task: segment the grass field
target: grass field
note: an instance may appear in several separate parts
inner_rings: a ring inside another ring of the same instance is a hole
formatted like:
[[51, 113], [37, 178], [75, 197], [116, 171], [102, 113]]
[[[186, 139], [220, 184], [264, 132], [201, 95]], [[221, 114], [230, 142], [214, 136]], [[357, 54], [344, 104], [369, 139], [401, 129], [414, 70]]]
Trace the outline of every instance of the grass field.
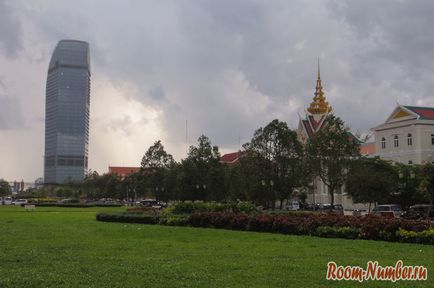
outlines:
[[[0, 206], [0, 287], [211, 287], [434, 287], [433, 271], [434, 267], [434, 246], [355, 240], [332, 239], [260, 233], [134, 224], [105, 223], [95, 221], [95, 212], [100, 211], [115, 211], [123, 208], [76, 208], [38, 207], [36, 212], [25, 212], [23, 208]], [[332, 260], [341, 265], [357, 265], [365, 268], [368, 260], [378, 260], [380, 265], [394, 265], [401, 258], [406, 265], [422, 265], [428, 268], [428, 280], [419, 282], [337, 282], [325, 280], [327, 262]]]

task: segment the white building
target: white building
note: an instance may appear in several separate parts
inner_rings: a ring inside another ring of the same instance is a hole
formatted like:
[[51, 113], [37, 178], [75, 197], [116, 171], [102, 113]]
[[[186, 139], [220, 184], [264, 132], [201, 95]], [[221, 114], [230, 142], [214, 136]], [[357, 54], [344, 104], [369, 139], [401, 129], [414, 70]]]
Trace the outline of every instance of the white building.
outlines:
[[406, 164], [421, 164], [429, 162], [434, 163], [434, 108], [430, 107], [419, 107], [398, 105], [384, 123], [372, 129], [375, 133], [375, 145], [376, 155], [383, 159]]

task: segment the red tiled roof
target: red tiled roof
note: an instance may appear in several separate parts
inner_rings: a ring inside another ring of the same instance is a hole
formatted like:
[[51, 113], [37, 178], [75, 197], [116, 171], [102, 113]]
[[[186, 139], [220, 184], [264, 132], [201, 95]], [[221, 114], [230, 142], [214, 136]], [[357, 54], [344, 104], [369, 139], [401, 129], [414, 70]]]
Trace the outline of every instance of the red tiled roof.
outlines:
[[413, 112], [419, 115], [421, 119], [428, 120], [434, 120], [434, 107], [422, 107], [408, 106], [404, 106], [404, 107]]
[[365, 143], [360, 146], [360, 153], [363, 155], [371, 155], [375, 154], [375, 143], [371, 142], [373, 143]]
[[[317, 129], [319, 123], [316, 121], [312, 115], [308, 115], [310, 116], [308, 117], [311, 124], [313, 128], [313, 129]], [[322, 117], [320, 120], [321, 122]]]
[[220, 162], [223, 163], [232, 164], [238, 161], [240, 154], [240, 152], [233, 152], [231, 153], [227, 153], [220, 157]]
[[140, 170], [140, 167], [125, 167], [113, 166], [109, 166], [109, 173], [113, 173], [117, 174], [121, 176], [127, 176]]
[[304, 126], [306, 131], [309, 138], [313, 136], [313, 132], [311, 126], [310, 127], [310, 122], [307, 120], [302, 120], [302, 122]]

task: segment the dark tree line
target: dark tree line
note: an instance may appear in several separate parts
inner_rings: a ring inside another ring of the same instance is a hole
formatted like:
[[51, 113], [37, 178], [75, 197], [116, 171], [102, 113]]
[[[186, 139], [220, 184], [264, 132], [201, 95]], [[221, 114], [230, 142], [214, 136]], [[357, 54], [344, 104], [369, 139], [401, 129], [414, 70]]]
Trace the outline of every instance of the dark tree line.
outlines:
[[187, 157], [178, 162], [166, 151], [160, 140], [156, 141], [144, 154], [139, 171], [121, 179], [115, 174], [100, 175], [90, 171], [82, 183], [72, 183], [62, 190], [56, 190], [59, 195], [97, 199], [103, 198], [130, 199], [150, 197], [165, 201], [172, 200], [232, 201], [237, 200], [247, 201], [274, 208], [277, 202], [281, 208], [286, 199], [296, 196], [300, 199], [306, 199], [306, 191], [312, 191], [312, 184], [315, 179], [320, 179], [328, 188], [332, 205], [336, 194], [344, 186], [347, 193], [357, 203], [398, 203], [405, 207], [411, 204], [423, 202], [432, 203], [434, 186], [434, 165], [413, 165], [395, 164], [376, 158], [365, 158], [360, 156], [360, 141], [350, 133], [340, 118], [330, 115], [326, 120], [327, 125], [303, 144], [299, 141], [296, 131], [290, 130], [285, 122], [274, 120], [267, 125], [256, 130], [251, 140], [243, 146], [239, 154], [239, 162], [233, 165], [221, 164], [219, 149], [204, 135], [200, 136], [196, 145], [190, 146]]

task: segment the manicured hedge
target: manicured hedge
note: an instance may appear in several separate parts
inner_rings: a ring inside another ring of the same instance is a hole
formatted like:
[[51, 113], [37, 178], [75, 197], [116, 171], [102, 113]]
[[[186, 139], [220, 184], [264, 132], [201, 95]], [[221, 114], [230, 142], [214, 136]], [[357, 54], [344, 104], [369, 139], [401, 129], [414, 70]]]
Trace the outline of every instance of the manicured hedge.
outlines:
[[[101, 207], [120, 207], [124, 205], [120, 204], [100, 204], [88, 203], [90, 204], [84, 203], [28, 203], [39, 207], [59, 207], [78, 208], [82, 208]], [[24, 206], [26, 204], [21, 204], [21, 206]]]
[[434, 229], [430, 228], [430, 222], [399, 219], [388, 219], [377, 216], [369, 215], [363, 217], [347, 216], [332, 214], [300, 214], [300, 213], [281, 215], [259, 214], [249, 215], [245, 213], [213, 212], [194, 213], [190, 215], [177, 215], [168, 213], [154, 214], [146, 214], [142, 212], [128, 212], [124, 213], [109, 214], [103, 213], [97, 214], [97, 220], [111, 222], [155, 224], [178, 226], [186, 226], [262, 232], [278, 233], [294, 235], [305, 235], [352, 239], [381, 240], [387, 241], [429, 244], [434, 244]]
[[194, 202], [186, 201], [188, 202], [179, 202], [172, 205], [167, 209], [173, 214], [189, 214], [203, 212], [226, 212], [245, 213], [250, 214], [258, 212], [257, 208], [253, 204], [246, 202], [221, 203], [215, 202], [202, 202], [198, 201]]
[[430, 227], [430, 229], [418, 232], [412, 231], [408, 231], [403, 229], [399, 229], [397, 233], [398, 237], [399, 237], [401, 242], [415, 243], [426, 244], [434, 245], [434, 229]]
[[131, 223], [152, 224], [157, 224], [159, 220], [158, 217], [141, 213], [109, 213], [111, 214], [105, 213], [98, 213], [96, 217], [97, 221], [110, 222]]
[[386, 219], [381, 217], [370, 215], [362, 217], [346, 216], [330, 214], [311, 214], [279, 215], [275, 216], [268, 214], [260, 214], [251, 216], [240, 213], [231, 213], [209, 212], [207, 213], [196, 213], [191, 215], [188, 224], [194, 227], [206, 227], [263, 232], [267, 232], [298, 235], [309, 235], [316, 236], [374, 240], [397, 241], [402, 241], [402, 236], [398, 233], [399, 229], [416, 232], [420, 232], [428, 230], [430, 226], [428, 222], [399, 219]]

